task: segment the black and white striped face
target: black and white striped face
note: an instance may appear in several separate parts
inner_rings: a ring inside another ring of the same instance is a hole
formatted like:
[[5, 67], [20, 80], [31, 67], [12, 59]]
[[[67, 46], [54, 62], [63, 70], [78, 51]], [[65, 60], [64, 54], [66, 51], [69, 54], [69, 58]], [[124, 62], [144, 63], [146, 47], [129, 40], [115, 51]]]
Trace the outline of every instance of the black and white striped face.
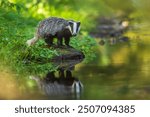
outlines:
[[72, 35], [75, 36], [77, 35], [80, 29], [80, 22], [69, 21], [69, 26], [68, 27]]

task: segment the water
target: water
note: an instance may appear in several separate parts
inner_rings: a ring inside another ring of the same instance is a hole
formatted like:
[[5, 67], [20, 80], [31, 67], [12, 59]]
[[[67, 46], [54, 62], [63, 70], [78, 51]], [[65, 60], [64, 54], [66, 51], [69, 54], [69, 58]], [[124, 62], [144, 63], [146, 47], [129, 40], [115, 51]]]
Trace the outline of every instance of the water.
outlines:
[[127, 42], [120, 42], [113, 44], [107, 43], [103, 46], [99, 45], [96, 50], [96, 58], [88, 64], [84, 62], [79, 63], [80, 61], [70, 64], [73, 66], [68, 66], [64, 68], [59, 68], [57, 71], [53, 72], [52, 71], [42, 76], [39, 74], [32, 74], [19, 78], [10, 71], [2, 71], [0, 77], [1, 86], [0, 87], [0, 98], [3, 99], [150, 99], [150, 56], [149, 52], [150, 48], [149, 34], [144, 34], [139, 37], [134, 39], [131, 39]]
[[[104, 50], [106, 49], [105, 47], [99, 48], [100, 53], [102, 53], [99, 58], [98, 57], [95, 63], [94, 62], [88, 65], [81, 67], [80, 74], [82, 73], [81, 77], [81, 81], [82, 81], [85, 87], [83, 99], [150, 99], [150, 72], [150, 59], [149, 50], [150, 48], [149, 41], [145, 41], [145, 42], [141, 41], [140, 43], [136, 42], [129, 44], [122, 44], [110, 46], [108, 50]], [[103, 62], [99, 62], [103, 60], [103, 56], [105, 61]], [[103, 65], [101, 64], [104, 63]]]

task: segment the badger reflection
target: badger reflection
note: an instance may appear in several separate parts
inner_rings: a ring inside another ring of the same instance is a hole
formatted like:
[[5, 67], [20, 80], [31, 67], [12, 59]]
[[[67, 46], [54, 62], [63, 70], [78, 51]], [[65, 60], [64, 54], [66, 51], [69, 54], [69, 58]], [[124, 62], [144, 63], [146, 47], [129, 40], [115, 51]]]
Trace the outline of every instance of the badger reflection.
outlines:
[[37, 83], [42, 92], [43, 92], [47, 95], [53, 98], [54, 97], [56, 98], [54, 99], [65, 98], [69, 98], [69, 96], [72, 100], [72, 98], [77, 99], [79, 99], [82, 91], [83, 87], [82, 83], [76, 78], [72, 76], [72, 74], [71, 70], [67, 70], [59, 69], [60, 70], [50, 72], [42, 79], [38, 77], [32, 76], [32, 80], [33, 78]]

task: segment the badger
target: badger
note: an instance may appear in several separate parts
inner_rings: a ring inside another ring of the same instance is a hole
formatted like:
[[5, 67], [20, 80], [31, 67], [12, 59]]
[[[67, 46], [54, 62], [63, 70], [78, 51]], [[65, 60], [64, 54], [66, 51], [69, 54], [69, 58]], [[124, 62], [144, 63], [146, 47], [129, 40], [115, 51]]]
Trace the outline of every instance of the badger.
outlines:
[[68, 20], [61, 18], [53, 17], [49, 17], [49, 18], [42, 20], [44, 21], [39, 22], [36, 32], [33, 38], [29, 40], [26, 42], [28, 46], [30, 46], [34, 44], [41, 38], [43, 38], [48, 45], [52, 46], [53, 44], [53, 39], [56, 38], [57, 38], [57, 45], [59, 46], [63, 46], [63, 40], [64, 38], [64, 42], [66, 46], [71, 47], [69, 44], [70, 40], [70, 39], [72, 36], [76, 36], [79, 32], [80, 28], [80, 22], [77, 22], [73, 20]]

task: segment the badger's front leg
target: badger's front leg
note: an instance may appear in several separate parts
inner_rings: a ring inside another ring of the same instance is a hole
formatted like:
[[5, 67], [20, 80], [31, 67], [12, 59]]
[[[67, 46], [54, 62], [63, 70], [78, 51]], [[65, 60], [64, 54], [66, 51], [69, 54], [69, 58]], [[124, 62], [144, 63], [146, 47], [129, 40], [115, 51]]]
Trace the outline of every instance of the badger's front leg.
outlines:
[[59, 35], [57, 37], [57, 46], [59, 47], [63, 46], [63, 39], [62, 41], [63, 37]]
[[65, 45], [68, 47], [72, 48], [73, 47], [69, 45], [70, 39], [70, 37], [65, 37]]

